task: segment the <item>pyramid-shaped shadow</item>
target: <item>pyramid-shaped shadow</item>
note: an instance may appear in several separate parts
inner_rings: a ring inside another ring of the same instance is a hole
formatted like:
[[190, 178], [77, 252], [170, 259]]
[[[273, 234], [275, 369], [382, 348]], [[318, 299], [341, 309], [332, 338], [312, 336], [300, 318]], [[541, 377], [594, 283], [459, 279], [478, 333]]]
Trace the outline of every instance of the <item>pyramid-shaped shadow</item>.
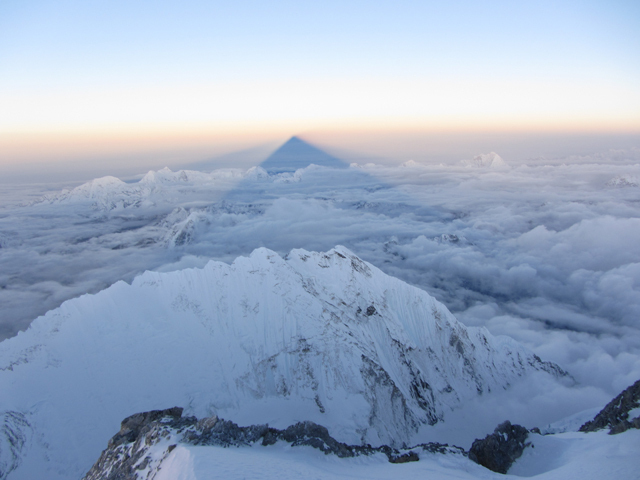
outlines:
[[185, 253], [204, 256], [230, 262], [240, 255], [247, 255], [257, 247], [267, 247], [285, 256], [292, 248], [303, 248], [313, 251], [325, 251], [339, 244], [356, 251], [366, 252], [373, 245], [385, 255], [387, 243], [401, 241], [408, 235], [414, 238], [417, 232], [424, 233], [421, 225], [441, 222], [443, 215], [441, 208], [419, 202], [407, 192], [368, 170], [347, 163], [298, 138], [294, 137], [277, 149], [260, 164], [247, 172], [244, 178], [217, 196], [212, 192], [207, 207], [186, 208], [189, 214], [186, 220], [176, 223], [172, 229], [170, 242]]
[[292, 173], [311, 164], [325, 167], [336, 168], [348, 168], [349, 164], [300, 139], [294, 136], [282, 145], [265, 160], [259, 165], [270, 174]]
[[[238, 183], [222, 197], [222, 202], [245, 203], [255, 204], [267, 200], [272, 200], [283, 195], [321, 195], [328, 190], [359, 188], [370, 192], [393, 187], [359, 168], [349, 168], [350, 164], [295, 136], [279, 147], [249, 173], [248, 177]], [[302, 170], [313, 165], [320, 167], [319, 169], [302, 172]], [[301, 182], [301, 176], [295, 173], [299, 171], [304, 178]]]
[[[217, 216], [226, 214], [251, 216], [264, 214], [274, 202], [280, 199], [287, 199], [295, 204], [312, 200], [327, 204], [338, 210], [356, 210], [391, 218], [411, 212], [412, 217], [425, 221], [433, 221], [441, 216], [437, 209], [427, 205], [419, 205], [406, 193], [384, 180], [360, 168], [352, 167], [346, 162], [333, 156], [297, 137], [293, 137], [278, 148], [256, 167], [249, 170], [247, 176], [227, 190], [205, 208], [209, 215]], [[313, 164], [321, 168], [312, 168]], [[309, 219], [310, 225], [315, 220]], [[301, 245], [291, 245], [296, 248]]]

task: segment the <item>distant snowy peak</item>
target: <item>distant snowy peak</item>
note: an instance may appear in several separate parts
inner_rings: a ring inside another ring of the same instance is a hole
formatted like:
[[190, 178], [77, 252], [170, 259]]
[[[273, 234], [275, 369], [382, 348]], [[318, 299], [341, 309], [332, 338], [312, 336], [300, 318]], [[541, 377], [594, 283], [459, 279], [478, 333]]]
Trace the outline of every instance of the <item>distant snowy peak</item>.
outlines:
[[89, 202], [93, 205], [94, 209], [101, 210], [112, 210], [134, 206], [140, 206], [144, 196], [140, 194], [140, 189], [132, 186], [113, 176], [106, 176], [100, 178], [94, 179], [71, 190], [65, 190], [58, 195], [44, 197], [43, 201], [51, 203], [74, 203]]
[[148, 185], [167, 184], [171, 185], [176, 184], [183, 184], [189, 182], [200, 182], [209, 180], [210, 176], [202, 172], [179, 170], [181, 171], [175, 172], [166, 167], [157, 171], [149, 171], [138, 183], [142, 185]]
[[245, 174], [245, 178], [256, 179], [264, 179], [269, 177], [269, 173], [263, 168], [259, 166], [255, 166], [248, 169]]
[[400, 167], [409, 168], [416, 168], [424, 166], [422, 164], [411, 159], [401, 164]]
[[155, 204], [153, 203], [172, 200], [172, 197], [162, 197], [167, 192], [179, 193], [195, 192], [209, 189], [213, 186], [219, 187], [246, 179], [256, 179], [269, 177], [267, 173], [259, 167], [254, 167], [245, 171], [241, 169], [223, 169], [215, 170], [210, 173], [186, 170], [181, 170], [174, 172], [166, 167], [157, 171], [150, 171], [137, 182], [127, 183], [115, 177], [110, 176], [94, 179], [71, 190], [64, 190], [59, 194], [46, 196], [34, 203], [91, 203], [95, 210], [104, 211], [109, 211]]
[[222, 191], [232, 187], [241, 181], [257, 182], [290, 183], [300, 182], [306, 172], [328, 167], [312, 164], [292, 172], [270, 173], [260, 166], [252, 167], [246, 170], [238, 169], [219, 169], [208, 173], [186, 170], [172, 171], [166, 167], [157, 171], [150, 171], [137, 182], [128, 183], [111, 176], [94, 179], [71, 190], [64, 190], [56, 195], [48, 195], [33, 203], [90, 203], [95, 210], [106, 212], [116, 210], [172, 202], [176, 195], [205, 193], [213, 188]]
[[609, 187], [617, 188], [636, 187], [640, 186], [640, 179], [634, 176], [627, 174], [621, 175], [615, 177], [608, 181], [606, 185]]
[[[400, 445], [411, 440], [421, 426], [439, 423], [446, 413], [483, 393], [505, 389], [518, 378], [537, 372], [555, 377], [566, 375], [557, 366], [542, 361], [511, 338], [491, 336], [485, 328], [465, 328], [445, 307], [423, 291], [387, 275], [341, 246], [324, 253], [293, 250], [284, 258], [265, 248], [257, 249], [248, 257], [238, 257], [231, 265], [211, 261], [205, 268], [163, 273], [145, 272], [129, 285], [121, 281], [98, 294], [79, 297], [35, 320], [27, 331], [0, 344], [0, 410], [25, 420], [4, 434], [41, 439], [11, 455], [13, 464], [62, 471], [67, 478], [88, 469], [123, 417], [136, 412], [180, 405], [196, 416], [222, 415], [244, 424], [267, 423], [277, 428], [308, 420], [324, 424], [335, 437], [343, 442]], [[32, 478], [52, 478], [42, 474]]]
[[127, 184], [118, 178], [111, 176], [107, 176], [94, 179], [79, 186], [70, 191], [65, 190], [58, 199], [75, 198], [80, 198], [93, 199], [116, 193], [123, 193], [127, 188]]
[[74, 191], [78, 194], [85, 194], [86, 196], [93, 197], [107, 191], [111, 191], [120, 189], [126, 186], [124, 182], [117, 178], [112, 176], [104, 176], [106, 177], [97, 178], [78, 187]]
[[508, 167], [508, 165], [499, 155], [494, 152], [486, 154], [481, 154], [476, 156], [471, 160], [464, 160], [460, 163], [465, 166], [487, 168], [485, 167], [494, 168], [499, 168]]

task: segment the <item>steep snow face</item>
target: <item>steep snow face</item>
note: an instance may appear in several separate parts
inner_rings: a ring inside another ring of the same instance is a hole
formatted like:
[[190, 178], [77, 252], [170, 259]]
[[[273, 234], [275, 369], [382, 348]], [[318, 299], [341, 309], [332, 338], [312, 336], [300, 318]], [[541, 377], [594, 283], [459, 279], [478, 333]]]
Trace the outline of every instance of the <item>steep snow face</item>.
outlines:
[[176, 405], [184, 406], [187, 414], [206, 416], [217, 414], [242, 424], [267, 423], [279, 428], [307, 419], [327, 426], [331, 435], [343, 442], [399, 445], [409, 440], [419, 427], [441, 421], [444, 412], [484, 392], [505, 388], [516, 378], [539, 369], [560, 376], [559, 368], [541, 361], [510, 338], [493, 338], [485, 329], [465, 328], [445, 307], [423, 291], [388, 276], [341, 246], [325, 253], [294, 250], [284, 259], [263, 247], [229, 265], [212, 261], [204, 268], [165, 273], [146, 272], [129, 285], [121, 281], [96, 295], [86, 295], [68, 302], [33, 322], [29, 330], [0, 344], [0, 412], [17, 421], [5, 422], [4, 434], [26, 439], [3, 460], [15, 470], [10, 478], [70, 478], [85, 473], [124, 418], [133, 413]]

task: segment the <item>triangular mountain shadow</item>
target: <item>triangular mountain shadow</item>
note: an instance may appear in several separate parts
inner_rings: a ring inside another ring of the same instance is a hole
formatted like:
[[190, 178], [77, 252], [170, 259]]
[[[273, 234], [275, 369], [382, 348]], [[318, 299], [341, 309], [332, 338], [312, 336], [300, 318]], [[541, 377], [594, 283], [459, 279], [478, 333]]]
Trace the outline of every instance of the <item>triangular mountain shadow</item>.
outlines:
[[[287, 197], [291, 199], [312, 198], [328, 201], [332, 198], [337, 199], [333, 206], [346, 209], [365, 209], [370, 213], [378, 213], [385, 216], [397, 216], [410, 209], [413, 215], [426, 219], [437, 219], [439, 214], [434, 208], [425, 206], [412, 206], [415, 202], [406, 193], [383, 180], [360, 168], [350, 168], [349, 164], [296, 137], [292, 137], [258, 166], [261, 168], [255, 170], [225, 193], [218, 203], [208, 208], [212, 211], [264, 211], [276, 198]], [[303, 181], [294, 174], [297, 170], [307, 168], [311, 163], [325, 168], [305, 172]], [[354, 198], [349, 195], [341, 197], [335, 192], [348, 190], [354, 193], [361, 190], [360, 198]], [[298, 247], [292, 243], [291, 248]]]
[[288, 173], [292, 173], [299, 169], [304, 168], [312, 164], [325, 167], [338, 168], [347, 168], [349, 165], [345, 162], [337, 158], [332, 156], [316, 147], [297, 137], [293, 136], [259, 165], [270, 174]]
[[[389, 219], [405, 215], [418, 222], [439, 222], [444, 216], [442, 208], [417, 202], [408, 192], [375, 175], [377, 169], [360, 168], [356, 165], [352, 166], [293, 136], [260, 164], [241, 175], [236, 171], [234, 176], [221, 176], [210, 191], [204, 190], [195, 202], [185, 203], [181, 211], [173, 212], [166, 217], [167, 225], [171, 225], [168, 240], [170, 245], [182, 248], [183, 253], [202, 255], [231, 262], [240, 255], [247, 255], [257, 247], [268, 247], [285, 256], [291, 249], [302, 247], [324, 252], [339, 243], [356, 250], [360, 242], [389, 242], [392, 235], [402, 236], [402, 229], [398, 230], [396, 222], [384, 223]], [[356, 211], [368, 216], [362, 226], [350, 228]], [[369, 219], [385, 226], [379, 230], [365, 226]], [[306, 168], [315, 163], [320, 168]]]

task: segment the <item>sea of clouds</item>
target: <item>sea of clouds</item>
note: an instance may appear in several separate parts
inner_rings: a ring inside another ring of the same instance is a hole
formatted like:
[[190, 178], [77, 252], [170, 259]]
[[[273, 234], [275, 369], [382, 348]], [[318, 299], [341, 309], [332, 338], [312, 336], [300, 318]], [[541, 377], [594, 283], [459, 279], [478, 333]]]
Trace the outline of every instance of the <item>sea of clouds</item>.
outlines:
[[[530, 166], [484, 165], [480, 162], [437, 166], [410, 162], [394, 167], [368, 164], [339, 169], [309, 166], [293, 173], [267, 174], [262, 168], [217, 170], [210, 173], [162, 170], [150, 173], [139, 181], [126, 183], [112, 177], [97, 179], [74, 190], [38, 195], [30, 189], [28, 201], [17, 202], [18, 189], [5, 189], [0, 214], [0, 339], [14, 336], [35, 318], [72, 297], [101, 290], [119, 280], [127, 281], [147, 269], [163, 271], [202, 266], [211, 258], [228, 262], [263, 245], [285, 256], [293, 247], [324, 252], [340, 243], [389, 274], [422, 288], [440, 300], [467, 326], [485, 326], [495, 335], [506, 334], [525, 344], [545, 360], [556, 362], [570, 373], [577, 384], [561, 386], [532, 381], [519, 386], [508, 402], [487, 396], [468, 408], [467, 419], [499, 407], [508, 418], [530, 424], [600, 406], [640, 377], [640, 163], [596, 162]], [[480, 432], [494, 427], [477, 422]]]

